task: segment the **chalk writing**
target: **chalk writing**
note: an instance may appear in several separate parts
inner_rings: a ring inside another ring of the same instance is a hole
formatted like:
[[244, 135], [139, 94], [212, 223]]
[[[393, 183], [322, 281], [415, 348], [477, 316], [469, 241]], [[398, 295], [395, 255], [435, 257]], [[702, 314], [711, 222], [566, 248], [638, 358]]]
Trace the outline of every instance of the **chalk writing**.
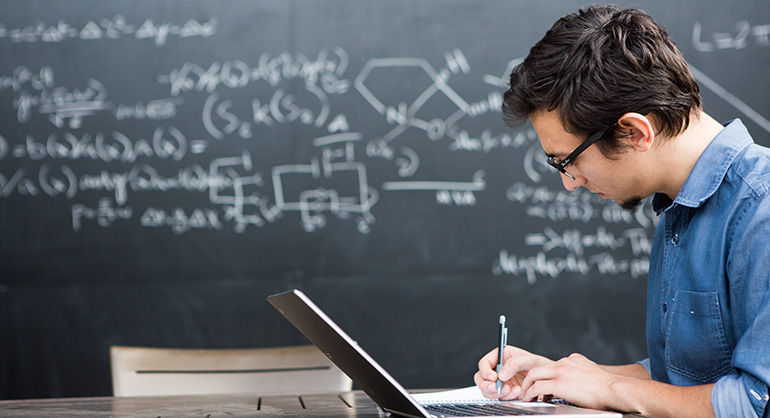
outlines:
[[538, 277], [556, 278], [565, 273], [578, 274], [584, 276], [588, 276], [595, 272], [601, 275], [616, 275], [628, 272], [632, 278], [645, 277], [649, 271], [649, 257], [629, 259], [618, 259], [610, 253], [600, 253], [587, 258], [581, 257], [574, 254], [569, 254], [564, 257], [552, 257], [541, 251], [532, 256], [521, 256], [509, 253], [508, 250], [501, 250], [498, 257], [492, 264], [492, 274], [499, 276], [504, 275], [523, 276], [530, 285], [536, 284]]
[[747, 20], [743, 20], [735, 24], [734, 31], [730, 32], [711, 32], [705, 35], [702, 22], [694, 22], [692, 33], [692, 42], [695, 49], [700, 52], [712, 52], [717, 50], [730, 49], [742, 49], [747, 47], [751, 41], [755, 46], [766, 47], [770, 46], [770, 24], [758, 25], [752, 26]]
[[35, 90], [42, 90], [46, 88], [50, 88], [54, 86], [54, 72], [51, 66], [44, 65], [40, 67], [39, 71], [33, 72], [25, 66], [21, 66], [14, 69], [12, 75], [0, 75], [0, 89], [11, 88], [15, 93], [28, 86]]
[[181, 160], [187, 154], [190, 142], [176, 127], [156, 127], [151, 139], [132, 139], [117, 130], [108, 135], [98, 132], [93, 136], [87, 133], [79, 136], [70, 132], [59, 133], [55, 132], [51, 133], [45, 141], [38, 141], [32, 135], [27, 135], [24, 142], [13, 147], [10, 154], [13, 158], [22, 159], [27, 158], [34, 161], [46, 159], [59, 159], [74, 160], [83, 159], [98, 160], [104, 162], [124, 162], [131, 163], [140, 158], [149, 158]]
[[412, 181], [386, 182], [382, 184], [383, 189], [389, 191], [405, 191], [409, 190], [436, 191], [436, 199], [437, 203], [445, 205], [454, 204], [460, 206], [472, 206], [477, 202], [473, 192], [479, 192], [485, 190], [484, 171], [477, 171], [470, 182], [432, 181]]
[[217, 20], [213, 17], [202, 23], [192, 19], [182, 24], [161, 23], [157, 24], [151, 19], [147, 19], [139, 25], [131, 24], [120, 14], [110, 19], [101, 19], [97, 22], [91, 20], [82, 26], [75, 26], [62, 20], [55, 24], [49, 24], [38, 22], [32, 25], [20, 27], [10, 27], [6, 24], [0, 22], [0, 40], [6, 40], [16, 43], [58, 43], [68, 41], [116, 40], [128, 36], [141, 40], [146, 39], [153, 39], [156, 46], [160, 47], [165, 45], [169, 37], [176, 36], [181, 38], [198, 37], [209, 37], [215, 35], [217, 28]]
[[182, 208], [174, 208], [168, 211], [150, 206], [141, 217], [140, 222], [142, 226], [150, 228], [160, 228], [165, 227], [170, 228], [175, 234], [181, 234], [192, 229], [206, 229], [221, 230], [223, 226], [216, 211], [209, 209], [195, 209], [189, 214]]
[[117, 121], [132, 119], [143, 120], [141, 119], [160, 120], [171, 119], [177, 116], [178, 112], [178, 107], [183, 104], [182, 98], [174, 98], [172, 99], [166, 99], [150, 100], [146, 103], [140, 102], [132, 105], [118, 104], [114, 111], [115, 117]]
[[174, 118], [178, 113], [178, 109], [184, 102], [181, 98], [169, 98], [148, 100], [147, 102], [140, 101], [134, 104], [115, 104], [109, 100], [106, 87], [98, 80], [90, 78], [86, 80], [84, 86], [72, 88], [64, 86], [57, 86], [54, 80], [55, 71], [49, 66], [42, 66], [36, 72], [24, 66], [15, 68], [12, 75], [0, 76], [0, 91], [9, 89], [16, 94], [11, 104], [16, 111], [16, 118], [20, 123], [27, 124], [34, 115], [44, 115], [56, 128], [80, 129], [85, 118], [97, 116], [111, 111], [118, 122], [127, 119], [140, 119], [161, 120]]
[[[326, 225], [326, 219], [323, 213], [328, 212], [344, 219], [353, 214], [359, 215], [357, 224], [360, 232], [367, 232], [374, 220], [370, 210], [379, 198], [378, 192], [368, 185], [366, 165], [353, 161], [353, 147], [347, 146], [334, 150], [327, 147], [332, 144], [338, 144], [344, 140], [357, 141], [358, 135], [337, 136], [316, 138], [315, 143], [324, 146], [323, 159], [313, 158], [309, 164], [303, 165], [294, 164], [273, 167], [272, 176], [275, 192], [276, 208], [281, 211], [300, 211], [303, 228], [310, 232]], [[312, 188], [308, 189], [307, 184]]]
[[520, 148], [529, 142], [524, 134], [520, 133], [513, 135], [509, 133], [500, 133], [496, 135], [489, 130], [482, 131], [479, 136], [475, 137], [471, 136], [468, 131], [464, 130], [456, 131], [451, 129], [447, 134], [453, 141], [448, 148], [452, 151], [473, 151], [487, 153], [506, 148]]
[[588, 223], [598, 218], [607, 223], [630, 224], [637, 223], [645, 228], [657, 225], [658, 217], [652, 211], [649, 205], [644, 205], [638, 212], [633, 213], [623, 210], [614, 202], [605, 200], [583, 189], [579, 189], [571, 192], [562, 189], [554, 190], [544, 185], [532, 185], [520, 182], [516, 182], [507, 189], [506, 196], [511, 202], [525, 204], [527, 216], [545, 219], [557, 222], [567, 220]]
[[349, 58], [343, 48], [335, 47], [331, 54], [326, 50], [320, 51], [315, 59], [310, 59], [302, 54], [293, 55], [285, 51], [275, 56], [269, 53], [262, 53], [255, 67], [240, 60], [212, 63], [206, 68], [194, 63], [188, 62], [166, 74], [160, 74], [157, 78], [160, 84], [169, 86], [171, 96], [177, 96], [185, 92], [192, 91], [213, 93], [219, 85], [232, 89], [243, 88], [256, 81], [264, 81], [273, 86], [277, 86], [287, 80], [302, 79], [308, 85], [317, 85], [329, 94], [343, 94], [349, 89], [350, 82], [340, 78], [347, 68]]
[[109, 227], [115, 222], [119, 220], [129, 220], [133, 215], [131, 207], [125, 207], [113, 208], [111, 201], [107, 198], [99, 198], [98, 208], [90, 208], [82, 204], [76, 204], [72, 205], [72, 224], [73, 230], [77, 232], [82, 229], [83, 220], [96, 220], [97, 225], [105, 228]]
[[546, 252], [560, 248], [565, 249], [577, 255], [582, 256], [588, 247], [608, 249], [613, 250], [624, 246], [628, 244], [629, 240], [633, 240], [632, 248], [635, 256], [646, 252], [648, 254], [651, 247], [650, 241], [644, 239], [644, 234], [640, 235], [641, 228], [629, 230], [623, 232], [624, 236], [617, 236], [612, 232], [607, 230], [604, 226], [599, 226], [594, 234], [585, 234], [579, 230], [575, 229], [568, 230], [558, 233], [548, 226], [542, 233], [528, 234], [524, 241], [526, 245], [533, 246], [539, 246]]

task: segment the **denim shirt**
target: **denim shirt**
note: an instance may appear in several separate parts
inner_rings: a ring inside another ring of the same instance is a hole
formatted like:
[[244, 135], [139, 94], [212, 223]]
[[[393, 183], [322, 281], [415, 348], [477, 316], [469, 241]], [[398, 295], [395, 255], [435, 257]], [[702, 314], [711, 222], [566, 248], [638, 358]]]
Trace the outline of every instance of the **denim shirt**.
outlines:
[[770, 150], [755, 144], [740, 120], [733, 120], [721, 131], [701, 155], [675, 201], [662, 194], [654, 195], [653, 207], [662, 217], [655, 232], [650, 263], [647, 306], [647, 339], [649, 358], [642, 362], [655, 380], [676, 385], [716, 384], [710, 398], [717, 417], [768, 417], [770, 413], [767, 407], [770, 374]]

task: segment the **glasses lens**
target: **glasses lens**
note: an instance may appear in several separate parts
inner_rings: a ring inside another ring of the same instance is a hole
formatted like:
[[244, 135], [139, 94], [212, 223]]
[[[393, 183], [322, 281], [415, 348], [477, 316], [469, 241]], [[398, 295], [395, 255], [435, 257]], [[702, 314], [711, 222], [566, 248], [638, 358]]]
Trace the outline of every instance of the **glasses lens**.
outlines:
[[547, 160], [548, 164], [557, 170], [561, 173], [574, 180], [575, 178], [564, 169], [565, 164], [561, 162], [557, 162], [554, 157], [548, 157]]

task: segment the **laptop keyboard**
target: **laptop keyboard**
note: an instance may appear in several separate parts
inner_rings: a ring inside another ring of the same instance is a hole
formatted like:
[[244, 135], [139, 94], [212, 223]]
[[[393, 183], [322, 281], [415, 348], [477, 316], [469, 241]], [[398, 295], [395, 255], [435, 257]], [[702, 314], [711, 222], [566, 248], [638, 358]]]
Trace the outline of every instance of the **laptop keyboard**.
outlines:
[[432, 405], [423, 405], [427, 410], [437, 418], [485, 416], [519, 416], [546, 415], [536, 412], [523, 410], [499, 404], [436, 404]]

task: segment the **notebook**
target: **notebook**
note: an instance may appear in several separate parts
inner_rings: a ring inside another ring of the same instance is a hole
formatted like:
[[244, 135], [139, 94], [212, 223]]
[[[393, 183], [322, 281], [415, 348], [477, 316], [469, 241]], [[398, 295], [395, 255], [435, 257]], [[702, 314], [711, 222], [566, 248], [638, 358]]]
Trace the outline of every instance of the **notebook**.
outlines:
[[[553, 417], [605, 418], [610, 417], [621, 417], [618, 413], [585, 409], [569, 405], [555, 403], [485, 400], [476, 395], [470, 396], [475, 399], [461, 399], [469, 396], [464, 392], [453, 393], [448, 392], [434, 396], [422, 396], [422, 400], [410, 394], [384, 369], [300, 290], [292, 290], [266, 298], [269, 302], [350, 378], [364, 392], [386, 413], [401, 416], [419, 418], [512, 416], [534, 416], [545, 415]], [[487, 411], [494, 408], [499, 411]]]

